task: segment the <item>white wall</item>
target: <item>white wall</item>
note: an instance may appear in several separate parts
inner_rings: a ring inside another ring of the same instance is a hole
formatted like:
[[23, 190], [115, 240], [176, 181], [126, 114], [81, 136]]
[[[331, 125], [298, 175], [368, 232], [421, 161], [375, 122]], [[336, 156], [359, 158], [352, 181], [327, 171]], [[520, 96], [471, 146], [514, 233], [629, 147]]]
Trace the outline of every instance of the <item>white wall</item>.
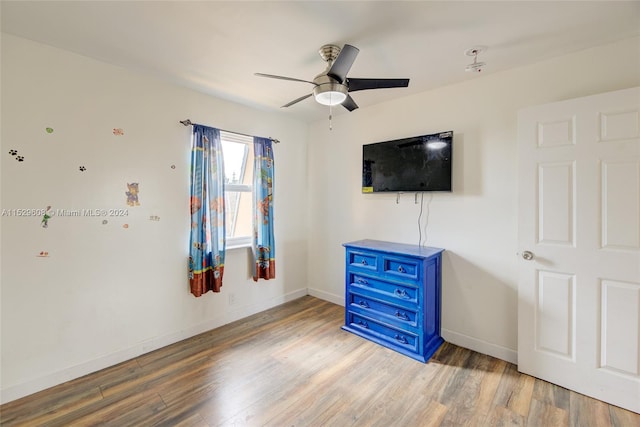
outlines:
[[[57, 49], [4, 34], [2, 38], [1, 209], [43, 208], [50, 204], [54, 209], [128, 208], [128, 217], [95, 218], [83, 217], [53, 217], [46, 229], [40, 226], [41, 216], [1, 216], [1, 345], [1, 389], [4, 402], [124, 360], [159, 347], [306, 294], [307, 236], [306, 179], [307, 125], [273, 114], [226, 102]], [[277, 280], [254, 282], [250, 278], [250, 250], [231, 250], [227, 256], [222, 293], [195, 298], [188, 292], [187, 267], [189, 222], [188, 205], [190, 130], [177, 122], [183, 118], [229, 130], [280, 139], [282, 143], [275, 146], [276, 170], [275, 204], [277, 245]], [[139, 207], [126, 206], [127, 182], [140, 182]], [[8, 150], [17, 150], [24, 162], [17, 162]], [[112, 128], [123, 128], [124, 136], [113, 135]], [[161, 217], [158, 222], [148, 220], [152, 214]], [[49, 258], [35, 256], [47, 250]], [[44, 131], [48, 126], [55, 130], [50, 135]], [[235, 303], [230, 305], [230, 294], [235, 295]]]
[[[523, 107], [640, 85], [640, 39], [634, 38], [505, 72], [485, 75], [469, 75], [465, 82], [334, 117], [333, 130], [329, 132], [326, 120], [311, 125], [309, 145], [309, 293], [344, 305], [344, 242], [366, 238], [418, 244], [418, 218], [420, 205], [414, 204], [414, 194], [404, 194], [396, 205], [396, 194], [361, 194], [361, 148], [363, 144], [449, 130], [454, 130], [454, 189], [452, 193], [438, 193], [425, 195], [424, 207], [429, 206], [427, 245], [445, 248], [443, 263], [443, 334], [446, 340], [515, 363], [517, 343], [517, 279], [519, 260], [517, 256], [517, 111]], [[485, 59], [491, 69], [490, 56]]]

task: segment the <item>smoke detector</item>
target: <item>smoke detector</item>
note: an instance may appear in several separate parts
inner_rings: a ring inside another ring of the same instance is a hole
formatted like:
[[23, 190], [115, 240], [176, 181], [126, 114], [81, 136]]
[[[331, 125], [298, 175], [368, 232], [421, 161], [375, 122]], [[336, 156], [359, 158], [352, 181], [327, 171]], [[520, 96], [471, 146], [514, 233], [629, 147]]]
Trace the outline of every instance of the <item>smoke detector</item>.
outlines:
[[467, 65], [464, 71], [471, 72], [480, 73], [486, 64], [485, 62], [478, 62], [477, 58], [479, 54], [486, 51], [488, 47], [482, 46], [476, 46], [466, 50], [465, 53], [466, 56], [474, 57], [473, 63]]

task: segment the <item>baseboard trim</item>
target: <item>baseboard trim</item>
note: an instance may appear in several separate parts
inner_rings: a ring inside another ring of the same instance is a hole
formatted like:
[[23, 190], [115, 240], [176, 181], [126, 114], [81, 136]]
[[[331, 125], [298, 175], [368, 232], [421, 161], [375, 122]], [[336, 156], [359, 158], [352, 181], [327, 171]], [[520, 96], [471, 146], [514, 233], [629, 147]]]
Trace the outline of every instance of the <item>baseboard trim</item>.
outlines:
[[307, 290], [309, 295], [316, 297], [323, 300], [328, 301], [335, 304], [343, 306], [345, 305], [345, 299], [343, 294], [339, 296], [328, 292], [313, 288], [308, 288]]
[[[223, 324], [214, 327], [218, 327], [249, 316], [276, 306], [308, 295], [307, 288], [303, 288], [256, 304], [252, 304], [241, 306], [230, 306]], [[209, 328], [204, 331], [214, 328]]]
[[514, 364], [517, 364], [517, 351], [472, 337], [450, 330], [442, 328], [441, 331], [442, 336], [447, 342], [484, 354], [501, 359]]
[[208, 331], [232, 322], [304, 296], [308, 294], [306, 287], [295, 291], [266, 300], [259, 303], [236, 307], [231, 306], [225, 314], [196, 325], [181, 331], [150, 339], [139, 343], [129, 348], [119, 351], [49, 374], [0, 390], [0, 404], [6, 403], [103, 369], [131, 359], [166, 346]]

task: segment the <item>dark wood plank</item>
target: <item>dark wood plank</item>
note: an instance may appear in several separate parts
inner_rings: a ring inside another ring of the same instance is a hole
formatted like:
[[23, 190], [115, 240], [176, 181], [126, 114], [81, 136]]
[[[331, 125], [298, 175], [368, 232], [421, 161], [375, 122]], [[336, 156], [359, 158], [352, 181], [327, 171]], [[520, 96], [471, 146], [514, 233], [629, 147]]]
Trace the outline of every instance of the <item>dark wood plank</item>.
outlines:
[[601, 401], [570, 391], [570, 425], [573, 427], [611, 427], [611, 418], [609, 410], [609, 405]]
[[611, 423], [613, 427], [640, 427], [640, 416], [632, 412], [615, 406], [609, 405], [609, 410], [611, 417]]
[[569, 412], [565, 410], [549, 404], [540, 401], [534, 398], [531, 402], [527, 425], [532, 426], [544, 426], [565, 427], [569, 427]]
[[54, 394], [48, 391], [40, 392], [30, 396], [28, 400], [21, 399], [2, 406], [1, 410], [0, 421], [0, 425], [39, 425], [44, 424], [48, 420], [64, 416], [64, 415], [103, 399], [99, 387], [73, 389], [68, 387], [64, 387], [60, 386], [60, 391]]
[[515, 365], [509, 363], [503, 374], [502, 379], [497, 389], [495, 402], [496, 406], [504, 407], [526, 418], [528, 416], [530, 403], [532, 398], [534, 385], [537, 380], [527, 375], [520, 374]]
[[62, 416], [77, 409], [103, 399], [100, 386], [103, 381], [112, 381], [116, 379], [120, 381], [125, 381], [135, 376], [139, 369], [138, 363], [134, 360], [130, 360], [99, 371], [100, 375], [87, 375], [71, 381], [64, 383], [53, 388], [36, 393], [25, 399], [20, 399], [0, 406], [0, 422], [4, 425], [20, 425], [26, 423], [37, 425], [43, 420]]
[[[484, 421], [477, 424], [478, 426], [507, 427], [523, 427], [527, 425], [525, 417], [505, 407], [497, 406], [488, 414], [484, 417]], [[553, 427], [551, 426], [534, 426], [537, 427]]]
[[569, 412], [570, 403], [570, 399], [569, 401], [570, 394], [569, 390], [554, 384], [543, 381], [536, 381], [534, 387], [532, 398], [542, 403], [548, 404]]

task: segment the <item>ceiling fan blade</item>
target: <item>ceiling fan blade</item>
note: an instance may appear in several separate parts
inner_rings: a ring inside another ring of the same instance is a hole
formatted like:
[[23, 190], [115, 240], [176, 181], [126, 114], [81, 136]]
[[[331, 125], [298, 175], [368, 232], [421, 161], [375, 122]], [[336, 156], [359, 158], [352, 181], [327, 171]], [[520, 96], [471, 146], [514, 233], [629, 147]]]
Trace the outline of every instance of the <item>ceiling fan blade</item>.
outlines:
[[299, 102], [312, 96], [311, 92], [310, 94], [305, 95], [294, 100], [282, 106], [281, 108], [285, 108], [295, 104]]
[[343, 100], [342, 106], [344, 106], [350, 112], [358, 108], [358, 106], [355, 102], [351, 96], [347, 95], [347, 97], [344, 102]]
[[282, 76], [268, 74], [260, 73], [254, 73], [254, 75], [262, 77], [272, 78], [277, 79], [291, 81], [303, 82], [312, 84], [317, 87], [317, 84], [311, 81], [294, 78]]
[[331, 67], [327, 73], [327, 75], [337, 80], [342, 84], [345, 80], [348, 72], [352, 66], [359, 52], [359, 49], [355, 47], [345, 43], [338, 56], [333, 63]]
[[364, 78], [348, 78], [347, 81], [348, 91], [350, 92], [362, 90], [375, 89], [391, 88], [404, 87], [408, 87], [409, 83], [409, 79], [386, 79]]

